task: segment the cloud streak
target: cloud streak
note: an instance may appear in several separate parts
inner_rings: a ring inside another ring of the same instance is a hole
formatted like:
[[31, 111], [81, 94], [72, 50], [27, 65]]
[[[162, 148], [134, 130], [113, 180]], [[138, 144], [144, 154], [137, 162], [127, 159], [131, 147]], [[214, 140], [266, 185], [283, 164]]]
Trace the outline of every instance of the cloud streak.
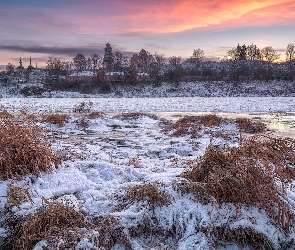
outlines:
[[21, 45], [0, 45], [0, 50], [9, 51], [19, 52], [32, 53], [36, 53], [52, 55], [59, 56], [63, 55], [66, 56], [73, 56], [73, 57], [79, 53], [81, 53], [87, 55], [94, 54], [92, 53], [103, 54], [104, 52], [104, 48], [102, 47], [84, 47], [86, 46], [80, 47], [51, 47], [36, 45], [25, 46]]

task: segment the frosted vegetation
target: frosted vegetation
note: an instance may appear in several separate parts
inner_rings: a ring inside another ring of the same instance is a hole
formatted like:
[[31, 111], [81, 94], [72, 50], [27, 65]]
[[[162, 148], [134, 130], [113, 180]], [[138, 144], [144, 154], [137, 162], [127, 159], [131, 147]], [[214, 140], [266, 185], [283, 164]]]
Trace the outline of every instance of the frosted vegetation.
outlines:
[[[250, 119], [246, 114], [227, 118], [219, 113], [192, 114], [188, 117], [181, 114], [159, 114], [139, 112], [148, 104], [151, 111], [187, 111], [208, 111], [221, 106], [217, 99], [184, 99], [180, 98], [163, 99], [70, 99], [24, 99], [2, 98], [1, 103], [0, 122], [0, 208], [1, 212], [0, 249], [180, 249], [294, 249], [295, 159], [295, 140], [280, 136], [269, 129], [267, 120], [262, 119], [259, 113]], [[279, 123], [294, 110], [293, 98], [270, 98], [226, 99], [232, 112], [240, 112], [240, 108], [249, 103], [245, 112], [264, 112]], [[200, 109], [207, 104], [208, 110]], [[295, 125], [289, 121], [290, 129]], [[129, 111], [124, 110], [129, 103]], [[265, 110], [271, 106], [272, 111]]]

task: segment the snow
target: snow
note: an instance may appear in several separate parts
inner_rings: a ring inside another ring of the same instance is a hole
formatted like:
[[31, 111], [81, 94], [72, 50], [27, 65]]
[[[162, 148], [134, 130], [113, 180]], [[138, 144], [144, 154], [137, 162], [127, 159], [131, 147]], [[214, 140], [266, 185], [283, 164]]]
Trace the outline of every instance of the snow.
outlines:
[[[64, 112], [70, 114], [71, 118], [63, 127], [45, 123], [38, 124], [60, 135], [53, 144], [54, 149], [62, 150], [67, 153], [75, 152], [74, 156], [64, 162], [53, 172], [47, 174], [43, 173], [40, 177], [28, 176], [19, 181], [12, 180], [0, 181], [0, 207], [2, 211], [7, 204], [6, 194], [9, 183], [30, 189], [33, 202], [23, 202], [19, 208], [14, 207], [13, 212], [17, 215], [25, 216], [34, 212], [43, 205], [43, 199], [54, 200], [63, 204], [69, 204], [77, 210], [82, 212], [88, 216], [114, 216], [119, 219], [119, 224], [127, 230], [137, 226], [146, 218], [152, 218], [164, 232], [175, 231], [178, 237], [178, 241], [172, 237], [165, 242], [159, 239], [154, 242], [141, 237], [131, 239], [133, 249], [160, 249], [156, 246], [166, 244], [178, 250], [197, 249], [211, 249], [212, 240], [205, 232], [216, 226], [223, 226], [233, 229], [240, 227], [251, 227], [269, 239], [276, 249], [280, 249], [282, 242], [293, 235], [287, 235], [270, 220], [265, 212], [254, 207], [241, 206], [241, 216], [236, 218], [236, 207], [232, 204], [200, 204], [191, 194], [181, 195], [172, 188], [173, 183], [180, 180], [179, 176], [184, 170], [183, 161], [192, 160], [202, 155], [212, 139], [212, 136], [203, 132], [202, 137], [193, 139], [187, 136], [174, 138], [161, 130], [163, 126], [160, 121], [144, 116], [138, 119], [122, 120], [118, 117], [113, 116], [113, 113], [130, 112], [211, 112], [253, 113], [256, 117], [261, 112], [295, 112], [295, 99], [290, 97], [171, 97], [169, 98], [90, 98], [1, 98], [0, 103], [1, 107], [13, 113], [17, 113], [21, 108], [36, 114], [52, 112]], [[122, 203], [121, 199], [126, 188], [142, 184], [155, 182], [162, 183], [161, 189], [169, 195], [171, 203], [167, 205], [151, 208], [146, 201], [129, 202], [121, 211], [117, 207]], [[85, 129], [79, 126], [78, 122], [83, 114], [72, 113], [76, 104], [92, 101], [92, 109], [107, 112], [105, 117], [94, 119], [88, 119], [89, 127]], [[233, 132], [235, 136], [228, 140], [220, 138], [213, 138], [213, 143], [221, 147], [227, 146], [231, 147], [238, 144], [239, 132], [233, 124], [223, 124], [220, 128], [216, 127], [211, 128], [212, 131], [227, 132]], [[288, 186], [286, 197], [293, 206], [295, 203], [295, 181]], [[81, 240], [76, 249], [96, 249], [92, 242], [85, 238]], [[229, 243], [223, 248], [221, 245], [219, 249], [239, 249], [234, 243]], [[46, 241], [40, 241], [33, 249], [38, 250], [47, 245]], [[132, 164], [130, 159], [138, 156], [139, 160], [138, 164]], [[0, 228], [0, 237], [6, 234], [5, 228]], [[121, 246], [115, 245], [113, 249], [125, 249]], [[179, 160], [177, 164], [172, 163], [174, 158]]]
[[96, 74], [91, 71], [84, 71], [80, 72], [74, 73], [70, 75], [68, 76], [95, 76]]
[[45, 112], [43, 111], [54, 112], [58, 111], [67, 112], [72, 112], [75, 106], [76, 105], [83, 102], [93, 102], [93, 110], [103, 111], [109, 113], [116, 112], [226, 112], [239, 113], [262, 112], [295, 112], [295, 97], [174, 97], [172, 98], [88, 98], [12, 98], [3, 98], [0, 100], [0, 104], [9, 111], [12, 111], [22, 109], [27, 109], [33, 112]]

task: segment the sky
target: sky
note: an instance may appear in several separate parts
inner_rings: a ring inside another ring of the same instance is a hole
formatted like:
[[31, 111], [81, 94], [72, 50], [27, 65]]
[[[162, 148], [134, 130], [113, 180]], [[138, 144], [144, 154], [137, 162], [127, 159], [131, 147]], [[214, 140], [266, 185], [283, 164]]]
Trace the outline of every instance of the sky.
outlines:
[[79, 52], [87, 56], [94, 53], [103, 56], [105, 44], [109, 41], [114, 52], [118, 51], [124, 54], [138, 53], [143, 48], [151, 53], [163, 54], [167, 57], [180, 56], [184, 59], [188, 58], [193, 54], [193, 50], [199, 48], [204, 51], [206, 60], [221, 60], [229, 50], [240, 44], [255, 44], [260, 48], [271, 46], [281, 54], [280, 60], [285, 60], [285, 51], [289, 43], [295, 43], [295, 0], [260, 0], [254, 1], [242, 0], [112, 0], [8, 0], [1, 0], [0, 5], [0, 66], [3, 70], [8, 63], [18, 66], [20, 56], [26, 68], [29, 64], [29, 60], [31, 56], [33, 67], [37, 63], [39, 67], [45, 67], [49, 57], [57, 58], [63, 60], [72, 60]]

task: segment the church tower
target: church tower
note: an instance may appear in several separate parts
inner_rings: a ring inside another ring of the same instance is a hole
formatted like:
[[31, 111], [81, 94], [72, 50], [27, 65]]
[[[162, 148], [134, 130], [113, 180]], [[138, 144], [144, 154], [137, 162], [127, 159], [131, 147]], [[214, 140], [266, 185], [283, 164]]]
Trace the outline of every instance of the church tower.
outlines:
[[110, 67], [112, 64], [114, 60], [112, 50], [111, 44], [110, 46], [109, 41], [106, 45], [105, 49], [104, 50], [105, 52], [103, 60], [103, 63], [105, 67]]
[[30, 58], [30, 64], [27, 68], [27, 69], [30, 73], [34, 68], [31, 63], [31, 56]]

